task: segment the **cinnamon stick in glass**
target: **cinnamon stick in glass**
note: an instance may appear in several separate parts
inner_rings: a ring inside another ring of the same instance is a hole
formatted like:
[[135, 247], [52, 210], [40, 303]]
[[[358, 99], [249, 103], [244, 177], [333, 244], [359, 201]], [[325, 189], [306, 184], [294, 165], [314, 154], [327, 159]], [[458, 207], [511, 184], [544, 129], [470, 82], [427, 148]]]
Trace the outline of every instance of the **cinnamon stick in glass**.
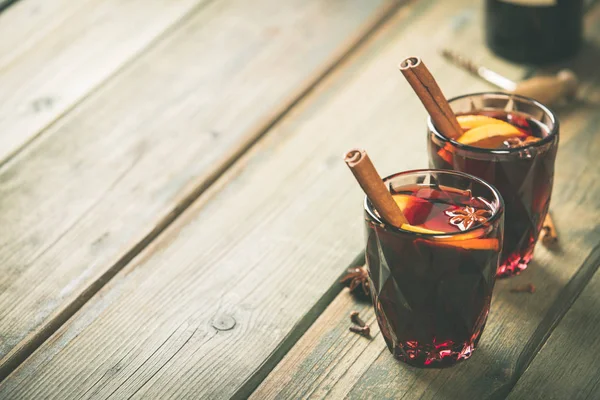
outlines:
[[420, 58], [416, 57], [408, 57], [399, 64], [399, 68], [425, 107], [431, 117], [434, 124], [443, 134], [450, 138], [455, 139], [462, 135], [463, 131], [460, 126], [453, 111], [434, 78]]
[[543, 224], [542, 230], [541, 230], [539, 239], [541, 240], [544, 245], [551, 245], [557, 242], [558, 240], [556, 228], [550, 215], [550, 213], [547, 213], [546, 217]]
[[383, 219], [396, 227], [402, 227], [403, 224], [408, 224], [407, 220], [389, 192], [366, 152], [366, 151], [358, 149], [353, 149], [345, 154], [344, 160], [354, 175], [356, 179], [371, 202], [373, 203], [374, 207]]

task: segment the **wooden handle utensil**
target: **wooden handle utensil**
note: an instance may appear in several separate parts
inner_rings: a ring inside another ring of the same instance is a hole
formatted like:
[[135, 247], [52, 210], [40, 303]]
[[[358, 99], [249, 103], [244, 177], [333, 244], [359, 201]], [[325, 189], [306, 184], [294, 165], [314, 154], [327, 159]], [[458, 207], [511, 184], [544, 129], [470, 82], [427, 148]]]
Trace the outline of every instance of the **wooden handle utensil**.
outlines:
[[508, 92], [532, 98], [546, 105], [554, 105], [561, 101], [575, 96], [579, 83], [577, 76], [571, 70], [563, 69], [555, 75], [542, 76], [538, 76], [519, 82], [515, 82], [484, 66], [478, 65], [465, 57], [448, 49], [442, 49], [442, 55], [456, 65], [494, 85]]
[[567, 98], [574, 96], [579, 84], [578, 79], [572, 71], [564, 69], [554, 76], [537, 76], [517, 83], [513, 93], [532, 98], [546, 105], [553, 105]]

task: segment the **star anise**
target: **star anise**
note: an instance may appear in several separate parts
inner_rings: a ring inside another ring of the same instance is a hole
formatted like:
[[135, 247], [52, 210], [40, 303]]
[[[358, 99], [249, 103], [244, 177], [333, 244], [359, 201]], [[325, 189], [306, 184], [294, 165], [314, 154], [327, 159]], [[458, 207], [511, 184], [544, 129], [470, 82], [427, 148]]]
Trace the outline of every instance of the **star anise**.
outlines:
[[458, 227], [462, 231], [468, 230], [477, 223], [482, 224], [486, 222], [491, 215], [491, 212], [483, 209], [475, 210], [475, 208], [471, 206], [463, 207], [465, 208], [449, 211], [445, 211], [445, 214], [453, 218], [449, 219], [449, 223], [453, 225]]
[[504, 145], [509, 148], [515, 148], [529, 145], [530, 144], [538, 141], [542, 139], [539, 138], [534, 136], [529, 136], [524, 139], [524, 140], [520, 138], [516, 137], [509, 138], [503, 142]]
[[347, 273], [340, 281], [342, 283], [349, 283], [348, 285], [351, 292], [354, 292], [357, 288], [361, 288], [364, 295], [368, 296], [370, 287], [369, 288], [368, 273], [365, 267], [354, 267], [348, 268]]
[[513, 137], [507, 139], [503, 142], [504, 146], [508, 148], [514, 148], [523, 146], [524, 144], [523, 140], [517, 137]]

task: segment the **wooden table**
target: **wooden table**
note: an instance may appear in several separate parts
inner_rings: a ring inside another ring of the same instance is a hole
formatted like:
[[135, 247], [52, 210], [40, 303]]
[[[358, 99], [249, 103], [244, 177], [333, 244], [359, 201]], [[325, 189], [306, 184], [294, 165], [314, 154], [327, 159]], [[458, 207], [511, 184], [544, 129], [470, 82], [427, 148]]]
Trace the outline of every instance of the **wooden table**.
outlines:
[[[77, 0], [19, 0], [0, 15], [0, 399], [151, 398], [315, 398], [534, 399], [600, 399], [600, 272], [600, 187], [598, 171], [600, 143], [600, 5], [591, 1], [586, 17], [586, 46], [576, 59], [564, 64], [579, 74], [582, 82], [578, 100], [559, 109], [561, 137], [551, 209], [560, 235], [560, 246], [552, 251], [538, 245], [532, 266], [518, 277], [497, 282], [490, 317], [478, 350], [470, 360], [448, 369], [415, 369], [394, 361], [378, 331], [370, 304], [358, 302], [337, 282], [348, 266], [361, 263], [363, 240], [360, 190], [340, 158], [346, 148], [366, 147], [383, 174], [426, 166], [425, 111], [395, 67], [405, 55], [421, 55], [448, 96], [492, 88], [446, 62], [437, 51], [447, 45], [517, 80], [538, 72], [494, 58], [482, 44], [481, 1], [475, 0], [287, 0]], [[351, 310], [359, 310], [374, 330], [371, 341], [348, 331]], [[510, 292], [513, 287], [532, 282], [537, 289], [534, 294]]]

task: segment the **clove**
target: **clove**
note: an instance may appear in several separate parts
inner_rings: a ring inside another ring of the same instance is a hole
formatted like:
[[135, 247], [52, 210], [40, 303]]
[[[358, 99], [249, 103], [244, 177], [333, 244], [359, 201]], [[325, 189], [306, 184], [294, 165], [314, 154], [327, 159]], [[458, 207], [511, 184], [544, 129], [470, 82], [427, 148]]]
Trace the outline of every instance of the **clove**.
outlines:
[[512, 288], [510, 290], [511, 293], [529, 293], [531, 294], [535, 293], [536, 287], [532, 284], [530, 283], [528, 284]]
[[366, 337], [370, 337], [370, 328], [360, 317], [358, 311], [353, 311], [350, 315], [351, 322], [355, 325], [350, 326], [349, 329], [351, 332], [359, 334]]
[[350, 326], [349, 329], [351, 332], [359, 334], [366, 337], [370, 337], [370, 329], [368, 325], [361, 327], [353, 325], [354, 326]]
[[350, 315], [351, 322], [361, 327], [365, 327], [366, 325], [366, 323], [360, 318], [359, 313], [358, 311], [352, 311]]

